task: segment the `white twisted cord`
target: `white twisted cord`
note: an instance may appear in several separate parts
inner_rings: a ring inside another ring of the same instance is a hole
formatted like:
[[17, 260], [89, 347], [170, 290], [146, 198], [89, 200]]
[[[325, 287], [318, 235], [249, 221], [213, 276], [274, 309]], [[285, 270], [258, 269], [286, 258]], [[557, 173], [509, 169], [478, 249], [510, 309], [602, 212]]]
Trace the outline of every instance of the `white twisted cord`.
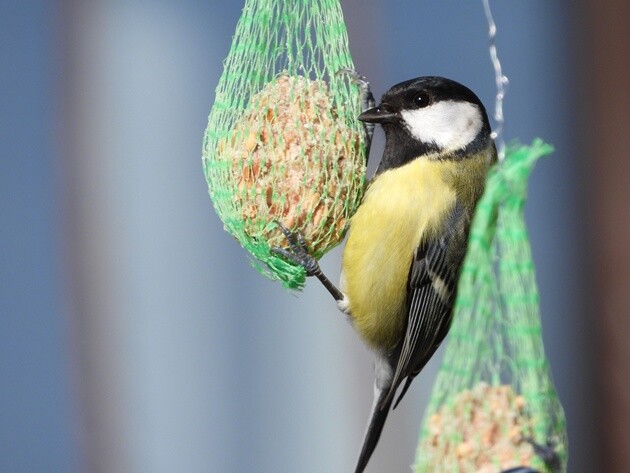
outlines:
[[509, 82], [508, 78], [503, 74], [501, 63], [498, 57], [496, 45], [496, 39], [497, 29], [491, 12], [489, 0], [482, 0], [489, 29], [489, 51], [492, 64], [494, 68], [497, 92], [496, 94], [494, 118], [496, 122], [496, 129], [491, 135], [497, 146], [498, 159], [501, 163], [505, 158], [505, 143], [502, 136], [505, 124], [503, 112], [503, 103]]

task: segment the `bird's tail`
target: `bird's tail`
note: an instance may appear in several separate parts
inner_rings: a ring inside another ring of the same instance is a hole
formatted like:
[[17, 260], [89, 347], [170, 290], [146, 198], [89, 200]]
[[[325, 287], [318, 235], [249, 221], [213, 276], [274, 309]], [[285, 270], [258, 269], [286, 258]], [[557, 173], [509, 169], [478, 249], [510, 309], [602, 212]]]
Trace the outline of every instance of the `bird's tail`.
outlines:
[[389, 389], [381, 389], [375, 391], [374, 403], [371, 409], [369, 420], [365, 434], [363, 444], [356, 467], [355, 473], [362, 473], [367, 465], [372, 454], [377, 444], [387, 417], [389, 413], [392, 402], [392, 396], [387, 401]]

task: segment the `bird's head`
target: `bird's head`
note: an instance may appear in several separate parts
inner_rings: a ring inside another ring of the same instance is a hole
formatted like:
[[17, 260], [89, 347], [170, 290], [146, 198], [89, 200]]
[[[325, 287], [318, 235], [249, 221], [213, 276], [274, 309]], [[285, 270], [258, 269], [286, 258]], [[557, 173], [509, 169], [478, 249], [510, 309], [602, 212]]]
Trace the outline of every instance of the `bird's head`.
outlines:
[[479, 151], [491, 144], [490, 127], [486, 111], [480, 100], [470, 89], [455, 81], [441, 77], [430, 76], [409, 80], [393, 86], [383, 96], [380, 104], [363, 112], [358, 118], [364, 122], [381, 124], [386, 134], [386, 151], [384, 159], [390, 154], [390, 158], [401, 162], [392, 164], [401, 164], [422, 155], [450, 156], [457, 158]]

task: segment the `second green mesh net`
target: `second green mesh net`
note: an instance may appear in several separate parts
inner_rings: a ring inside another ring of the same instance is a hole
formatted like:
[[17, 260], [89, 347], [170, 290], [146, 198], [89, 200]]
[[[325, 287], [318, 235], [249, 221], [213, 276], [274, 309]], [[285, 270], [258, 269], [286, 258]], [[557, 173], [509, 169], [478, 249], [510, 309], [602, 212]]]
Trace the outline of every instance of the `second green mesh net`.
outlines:
[[489, 177], [484, 195], [479, 204], [472, 226], [467, 256], [463, 266], [448, 344], [422, 428], [414, 469], [415, 473], [496, 473], [518, 466], [529, 466], [542, 472], [555, 473], [566, 471], [567, 445], [564, 414], [552, 382], [542, 342], [538, 294], [533, 263], [523, 213], [528, 175], [538, 158], [553, 151], [551, 147], [537, 140], [529, 147], [514, 145], [508, 148], [505, 161], [494, 168]]

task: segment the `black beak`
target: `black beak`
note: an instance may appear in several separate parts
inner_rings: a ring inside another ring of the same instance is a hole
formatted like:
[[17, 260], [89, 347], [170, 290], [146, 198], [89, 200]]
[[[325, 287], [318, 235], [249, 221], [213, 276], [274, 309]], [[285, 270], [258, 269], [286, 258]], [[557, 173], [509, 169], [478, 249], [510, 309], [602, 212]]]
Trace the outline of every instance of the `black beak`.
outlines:
[[366, 110], [358, 116], [358, 120], [369, 123], [390, 123], [396, 120], [398, 114], [394, 112], [385, 104], [380, 104], [380, 105]]

